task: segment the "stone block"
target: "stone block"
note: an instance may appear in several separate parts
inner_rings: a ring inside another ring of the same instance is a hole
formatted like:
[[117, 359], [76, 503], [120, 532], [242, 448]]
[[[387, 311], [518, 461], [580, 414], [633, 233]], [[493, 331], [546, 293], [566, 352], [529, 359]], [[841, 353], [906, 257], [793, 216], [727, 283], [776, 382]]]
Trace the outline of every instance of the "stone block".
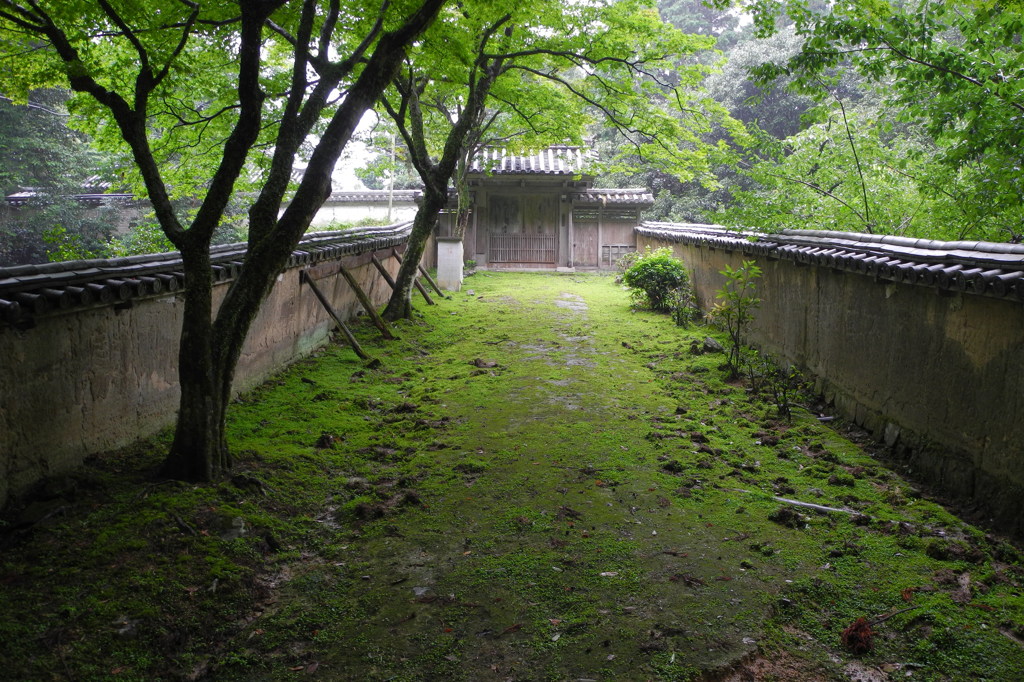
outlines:
[[444, 291], [460, 291], [463, 279], [463, 242], [461, 238], [453, 237], [437, 237], [437, 284]]
[[893, 448], [899, 440], [901, 428], [893, 422], [888, 422], [885, 426], [883, 436], [884, 442], [888, 447]]

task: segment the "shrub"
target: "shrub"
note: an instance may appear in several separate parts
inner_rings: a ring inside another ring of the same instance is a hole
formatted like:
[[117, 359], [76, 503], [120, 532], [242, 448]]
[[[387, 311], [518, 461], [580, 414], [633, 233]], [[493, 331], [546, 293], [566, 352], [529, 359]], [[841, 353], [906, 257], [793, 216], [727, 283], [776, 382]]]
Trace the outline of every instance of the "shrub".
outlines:
[[659, 312], [673, 312], [674, 302], [677, 306], [680, 300], [688, 301], [693, 299], [685, 295], [690, 289], [689, 276], [683, 263], [673, 256], [670, 248], [664, 247], [652, 251], [648, 249], [644, 254], [638, 256], [635, 261], [624, 273], [623, 282], [628, 287], [635, 306]]
[[792, 418], [791, 410], [794, 397], [804, 388], [804, 378], [796, 366], [784, 367], [774, 361], [771, 357], [751, 348], [744, 348], [741, 353], [742, 368], [749, 382], [751, 393], [756, 396], [763, 392], [772, 400], [777, 408], [779, 417]]
[[679, 287], [670, 291], [668, 302], [671, 316], [676, 325], [684, 327], [700, 318], [700, 312], [697, 306], [696, 299], [691, 288], [688, 283], [684, 286]]
[[760, 299], [753, 295], [755, 287], [755, 281], [761, 274], [761, 270], [754, 261], [744, 261], [739, 268], [734, 269], [727, 265], [721, 273], [726, 279], [725, 285], [716, 292], [716, 296], [719, 300], [708, 314], [708, 318], [711, 323], [724, 329], [729, 335], [731, 346], [729, 350], [727, 363], [733, 378], [739, 375], [741, 364], [741, 354], [745, 329], [749, 322], [753, 320], [753, 312], [760, 304]]

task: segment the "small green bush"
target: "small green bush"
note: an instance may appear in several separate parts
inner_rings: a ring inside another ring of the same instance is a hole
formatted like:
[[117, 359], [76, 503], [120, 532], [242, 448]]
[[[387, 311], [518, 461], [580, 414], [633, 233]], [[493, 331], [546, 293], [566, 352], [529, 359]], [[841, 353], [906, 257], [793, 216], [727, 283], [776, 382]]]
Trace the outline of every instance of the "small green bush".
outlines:
[[779, 417], [785, 417], [791, 421], [793, 400], [805, 387], [804, 377], [795, 366], [783, 367], [770, 356], [761, 353], [755, 349], [745, 347], [741, 349], [740, 360], [743, 372], [748, 380], [750, 392], [755, 396], [765, 393], [776, 405]]
[[727, 364], [732, 378], [738, 377], [741, 369], [741, 355], [743, 347], [743, 338], [747, 325], [754, 319], [753, 312], [760, 304], [760, 299], [754, 295], [757, 279], [763, 273], [754, 261], [744, 261], [739, 268], [734, 269], [727, 265], [720, 273], [727, 279], [724, 284], [715, 294], [719, 300], [707, 314], [708, 321], [725, 330], [729, 334], [731, 345], [729, 349]]
[[659, 312], [673, 312], [674, 306], [678, 306], [680, 301], [689, 301], [693, 298], [687, 295], [690, 289], [689, 275], [683, 263], [673, 256], [670, 248], [664, 247], [652, 251], [648, 248], [644, 254], [638, 256], [635, 261], [623, 274], [623, 283], [628, 287], [635, 306]]
[[701, 316], [695, 297], [689, 282], [686, 284], [670, 291], [668, 301], [670, 313], [677, 326], [686, 327], [692, 322], [699, 320]]

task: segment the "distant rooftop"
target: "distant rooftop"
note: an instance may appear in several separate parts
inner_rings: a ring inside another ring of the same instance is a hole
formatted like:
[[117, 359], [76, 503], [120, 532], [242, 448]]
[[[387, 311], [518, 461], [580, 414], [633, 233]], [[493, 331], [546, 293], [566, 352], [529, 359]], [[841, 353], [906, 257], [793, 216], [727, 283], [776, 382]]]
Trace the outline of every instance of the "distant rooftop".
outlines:
[[422, 190], [415, 189], [407, 190], [366, 190], [336, 191], [332, 192], [328, 200], [329, 202], [346, 203], [387, 203], [391, 198], [396, 202], [416, 202], [422, 197]]
[[562, 145], [555, 145], [540, 151], [522, 154], [513, 154], [502, 148], [490, 147], [484, 149], [474, 157], [470, 167], [470, 173], [501, 174], [528, 174], [573, 175], [582, 174], [587, 156], [581, 147]]
[[[98, 175], [93, 175], [85, 179], [82, 183], [81, 192], [71, 195], [81, 203], [92, 205], [98, 205], [105, 202], [114, 201], [125, 201], [133, 199], [133, 195], [126, 193], [110, 193], [111, 183], [103, 179]], [[45, 193], [36, 188], [30, 187], [23, 187], [20, 191], [8, 195], [4, 197], [7, 204], [16, 207], [23, 206], [35, 200], [45, 197]]]

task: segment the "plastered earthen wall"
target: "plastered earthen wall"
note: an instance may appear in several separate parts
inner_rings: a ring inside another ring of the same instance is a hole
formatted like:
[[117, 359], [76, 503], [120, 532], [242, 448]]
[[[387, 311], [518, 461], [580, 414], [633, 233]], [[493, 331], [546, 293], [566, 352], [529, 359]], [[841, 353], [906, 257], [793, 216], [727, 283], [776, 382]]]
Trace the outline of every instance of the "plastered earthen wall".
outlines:
[[912, 475], [985, 510], [996, 524], [1019, 534], [1024, 531], [1024, 306], [1021, 302], [880, 279], [876, 277], [721, 248], [682, 243], [639, 234], [637, 248], [668, 246], [688, 265], [701, 309], [708, 311], [725, 279], [720, 273], [726, 265], [738, 268], [744, 260], [754, 260], [763, 272], [756, 291], [762, 301], [748, 332], [748, 343], [816, 376], [816, 387], [838, 411], [892, 447], [893, 454], [908, 466]]
[[[80, 465], [87, 456], [115, 449], [149, 436], [174, 422], [179, 396], [176, 369], [183, 303], [179, 292], [135, 300], [132, 306], [119, 309], [112, 305], [53, 312], [37, 318], [32, 329], [0, 328], [0, 506], [42, 478], [65, 473]], [[377, 305], [383, 304], [391, 294], [389, 287], [364, 253], [308, 266], [291, 267], [282, 273], [249, 332], [236, 374], [235, 387], [239, 391], [252, 387], [327, 341], [333, 323], [308, 286], [300, 283], [300, 270], [308, 268], [314, 281], [343, 319], [352, 317], [362, 308], [336, 266], [343, 263]], [[378, 257], [394, 277], [399, 268], [389, 249], [378, 251]], [[230, 282], [215, 285], [215, 305], [225, 296]]]

